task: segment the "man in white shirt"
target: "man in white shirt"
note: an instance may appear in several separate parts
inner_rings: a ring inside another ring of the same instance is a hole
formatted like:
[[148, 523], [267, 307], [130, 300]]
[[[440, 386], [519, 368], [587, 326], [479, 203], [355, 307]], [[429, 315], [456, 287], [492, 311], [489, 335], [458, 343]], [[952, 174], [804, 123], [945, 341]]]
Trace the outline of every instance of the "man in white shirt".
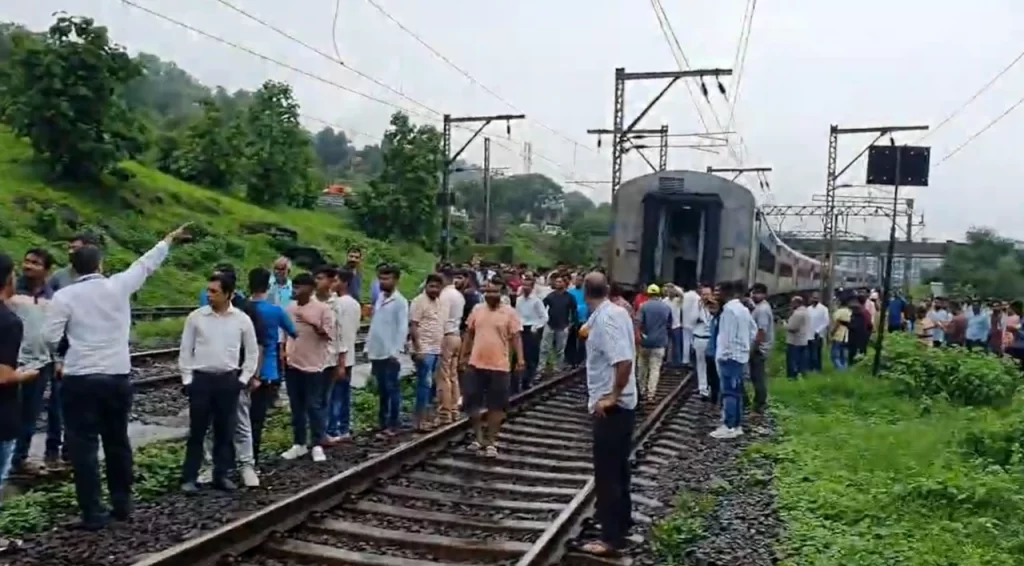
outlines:
[[71, 254], [71, 268], [78, 276], [75, 283], [54, 293], [42, 335], [53, 352], [66, 334], [68, 349], [64, 359], [63, 391], [66, 440], [76, 480], [75, 487], [85, 529], [102, 529], [110, 519], [102, 502], [98, 455], [99, 441], [101, 437], [106, 460], [107, 482], [112, 509], [110, 515], [119, 520], [126, 520], [132, 512], [133, 463], [128, 428], [132, 394], [129, 337], [131, 325], [130, 299], [166, 258], [172, 243], [186, 237], [187, 224], [172, 232], [124, 271], [106, 278], [102, 274], [102, 251], [96, 246], [84, 245]]
[[682, 297], [681, 312], [682, 342], [682, 363], [687, 366], [691, 366], [692, 352], [692, 346], [695, 328], [697, 324], [700, 313], [700, 296], [696, 289], [692, 287], [684, 292]]
[[357, 333], [361, 323], [361, 306], [351, 294], [350, 290], [354, 280], [354, 273], [347, 269], [338, 271], [334, 287], [336, 295], [335, 302], [332, 306], [335, 312], [336, 340], [332, 342], [337, 360], [338, 367], [343, 372], [334, 379], [329, 396], [328, 407], [327, 442], [333, 444], [349, 440], [351, 436], [351, 383], [352, 369], [355, 363]]
[[254, 377], [259, 363], [260, 350], [252, 320], [241, 310], [230, 304], [235, 290], [235, 278], [232, 274], [220, 273], [210, 277], [207, 289], [209, 304], [193, 311], [186, 320], [182, 335], [179, 356], [179, 364], [185, 389], [189, 399], [189, 433], [182, 470], [182, 490], [188, 492], [198, 491], [197, 480], [203, 457], [203, 441], [212, 423], [213, 431], [213, 487], [230, 492], [236, 488], [227, 475], [233, 464], [232, 444], [236, 429], [239, 394], [244, 387], [259, 387], [259, 379]]
[[466, 274], [454, 268], [448, 268], [442, 273], [446, 286], [441, 290], [440, 298], [445, 313], [444, 330], [439, 368], [437, 373], [438, 411], [438, 424], [443, 426], [458, 419], [458, 404], [461, 393], [458, 374], [459, 356], [462, 343], [460, 328], [467, 299], [463, 293], [467, 281]]
[[742, 435], [743, 398], [744, 394], [743, 379], [744, 369], [749, 361], [751, 349], [757, 337], [757, 326], [749, 310], [740, 299], [745, 291], [745, 285], [739, 281], [722, 283], [719, 287], [720, 302], [724, 304], [720, 315], [715, 355], [721, 384], [723, 424], [710, 434], [715, 439], [731, 439]]
[[528, 389], [539, 364], [540, 346], [541, 336], [548, 321], [548, 313], [542, 299], [535, 291], [535, 281], [530, 275], [523, 278], [515, 308], [522, 322], [523, 327], [522, 338], [525, 361], [525, 371], [518, 381], [513, 378], [512, 393]]
[[682, 291], [675, 284], [667, 283], [662, 290], [664, 296], [662, 300], [669, 305], [671, 313], [671, 319], [669, 349], [669, 355], [670, 365], [679, 366], [683, 364], [683, 340], [682, 317]]
[[823, 368], [822, 357], [822, 349], [830, 324], [830, 316], [828, 308], [820, 302], [820, 295], [816, 292], [811, 294], [809, 301], [808, 314], [810, 321], [810, 331], [811, 335], [808, 344], [808, 370], [821, 372]]
[[792, 312], [786, 326], [787, 333], [786, 340], [786, 355], [787, 377], [794, 380], [801, 375], [806, 374], [808, 353], [807, 348], [809, 339], [813, 334], [809, 314], [801, 296], [794, 296], [791, 300], [791, 306]]

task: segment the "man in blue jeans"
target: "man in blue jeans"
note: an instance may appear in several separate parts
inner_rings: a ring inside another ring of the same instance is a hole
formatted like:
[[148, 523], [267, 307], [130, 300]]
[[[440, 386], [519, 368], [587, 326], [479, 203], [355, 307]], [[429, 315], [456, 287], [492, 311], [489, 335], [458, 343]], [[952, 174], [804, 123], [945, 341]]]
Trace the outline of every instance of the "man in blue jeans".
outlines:
[[715, 351], [721, 387], [723, 423], [709, 435], [717, 439], [732, 439], [743, 435], [742, 423], [743, 405], [743, 376], [744, 368], [750, 359], [751, 348], [757, 337], [757, 326], [749, 310], [740, 300], [746, 286], [741, 282], [725, 282], [719, 285], [720, 302], [724, 304], [719, 320]]
[[428, 414], [435, 396], [432, 396], [434, 376], [438, 367], [444, 335], [444, 323], [448, 313], [439, 297], [445, 282], [440, 274], [433, 273], [427, 276], [423, 291], [411, 303], [409, 309], [410, 330], [412, 346], [412, 354], [416, 367], [417, 376], [414, 415], [414, 425], [417, 430], [425, 432], [436, 425]]
[[366, 340], [366, 353], [371, 363], [371, 373], [376, 380], [379, 399], [379, 412], [378, 417], [379, 433], [384, 436], [390, 436], [398, 432], [401, 403], [401, 394], [399, 386], [399, 376], [401, 368], [399, 358], [405, 346], [409, 330], [409, 303], [397, 288], [401, 272], [397, 267], [385, 264], [380, 266], [377, 271], [380, 293], [375, 302], [373, 314]]
[[336, 353], [338, 365], [329, 396], [328, 409], [327, 442], [333, 445], [350, 439], [351, 419], [351, 384], [352, 370], [355, 363], [357, 333], [361, 322], [361, 306], [351, 292], [356, 280], [354, 271], [344, 269], [338, 272], [334, 283], [335, 301], [333, 305], [336, 323], [336, 340], [332, 343]]

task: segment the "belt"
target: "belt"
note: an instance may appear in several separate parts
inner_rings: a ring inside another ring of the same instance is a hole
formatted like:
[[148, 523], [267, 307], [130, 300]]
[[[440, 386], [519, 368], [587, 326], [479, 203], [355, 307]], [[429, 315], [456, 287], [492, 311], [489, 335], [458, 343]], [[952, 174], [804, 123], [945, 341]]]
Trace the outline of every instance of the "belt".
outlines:
[[700, 335], [694, 335], [693, 338], [705, 339], [709, 339], [710, 338], [709, 334], [708, 336]]

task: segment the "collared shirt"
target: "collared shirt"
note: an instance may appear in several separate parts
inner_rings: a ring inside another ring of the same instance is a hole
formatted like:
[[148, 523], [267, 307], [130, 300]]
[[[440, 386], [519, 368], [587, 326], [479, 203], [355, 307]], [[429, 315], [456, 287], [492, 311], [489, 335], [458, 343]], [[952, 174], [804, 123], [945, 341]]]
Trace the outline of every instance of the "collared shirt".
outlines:
[[263, 335], [257, 336], [263, 352], [263, 362], [260, 366], [260, 379], [269, 382], [276, 382], [281, 378], [278, 360], [278, 346], [282, 335], [293, 337], [297, 336], [295, 327], [290, 317], [281, 306], [271, 303], [263, 298], [259, 300], [250, 300], [263, 322]]
[[[209, 300], [207, 290], [204, 289], [200, 294], [199, 299], [199, 305], [200, 307], [209, 305]], [[236, 290], [234, 293], [234, 297], [243, 300], [247, 297], [245, 295], [242, 291]]]
[[971, 314], [968, 319], [966, 335], [966, 339], [970, 341], [983, 341], [987, 340], [991, 324], [991, 314], [985, 312], [981, 312], [977, 314]]
[[414, 342], [413, 346], [418, 354], [440, 354], [442, 342], [444, 337], [444, 326], [448, 316], [445, 304], [440, 298], [430, 299], [424, 292], [414, 298], [409, 308], [409, 320], [417, 329], [418, 343]]
[[29, 369], [39, 369], [54, 361], [54, 357], [42, 333], [53, 292], [49, 285], [45, 282], [38, 292], [30, 292], [28, 280], [23, 277], [18, 279], [16, 286], [16, 293], [7, 304], [10, 308], [21, 320], [23, 324], [23, 337], [18, 357], [18, 367]]
[[289, 338], [286, 344], [287, 366], [298, 370], [311, 373], [320, 372], [325, 368], [331, 343], [335, 338], [335, 326], [333, 312], [329, 304], [312, 299], [307, 303], [301, 306], [294, 300], [286, 309], [296, 328], [297, 334], [296, 338]]
[[381, 360], [398, 357], [402, 352], [408, 339], [409, 315], [409, 304], [406, 298], [396, 289], [390, 294], [382, 294], [375, 303], [374, 312], [368, 332], [365, 348], [369, 360]]
[[932, 330], [931, 336], [933, 341], [940, 342], [944, 342], [946, 337], [945, 332], [940, 325], [950, 322], [952, 318], [951, 314], [947, 310], [941, 309], [943, 310], [932, 310], [927, 313], [927, 318], [932, 321], [935, 325]]
[[240, 370], [238, 378], [241, 383], [247, 383], [256, 372], [259, 362], [259, 344], [252, 321], [243, 311], [230, 305], [224, 313], [218, 313], [210, 306], [203, 306], [191, 312], [185, 321], [179, 353], [179, 365], [182, 375], [182, 382], [186, 385], [191, 383], [195, 372], [225, 372]]
[[140, 289], [151, 274], [158, 268], [168, 255], [170, 245], [161, 241], [124, 271], [108, 278], [98, 273], [81, 277], [73, 284], [61, 289], [54, 294], [43, 331], [45, 341], [54, 351], [66, 333], [68, 341], [68, 349], [64, 362], [64, 371], [66, 375], [102, 374], [123, 375], [131, 372], [129, 341], [131, 322], [130, 297]]
[[578, 322], [582, 323], [582, 322], [587, 320], [589, 314], [587, 305], [585, 301], [583, 289], [581, 288], [573, 287], [568, 290], [568, 292], [574, 299], [576, 304], [577, 318]]
[[337, 306], [335, 310], [336, 324], [339, 328], [339, 332], [332, 344], [337, 344], [337, 354], [345, 353], [345, 367], [351, 367], [355, 365], [356, 351], [356, 341], [361, 322], [362, 311], [359, 302], [352, 296], [347, 294], [337, 297]]
[[617, 404], [626, 409], [635, 409], [637, 402], [635, 368], [633, 361], [636, 355], [632, 319], [626, 310], [606, 300], [596, 307], [591, 317], [586, 323], [588, 330], [586, 342], [586, 368], [588, 391], [588, 411], [593, 412], [599, 400], [613, 391], [616, 378], [616, 364], [626, 361], [630, 362], [630, 373], [628, 382], [622, 391]]
[[758, 328], [750, 312], [739, 299], [733, 298], [726, 303], [719, 317], [718, 332], [715, 351], [717, 360], [728, 360], [745, 364], [749, 362], [751, 346], [756, 338]]
[[681, 327], [689, 329], [693, 329], [696, 325], [698, 319], [700, 306], [700, 295], [695, 291], [691, 290], [684, 292], [680, 309], [681, 323]]
[[466, 302], [465, 296], [452, 285], [447, 285], [441, 292], [440, 298], [444, 305], [446, 315], [444, 323], [444, 334], [458, 335], [460, 330], [460, 325], [462, 320]]
[[670, 305], [663, 301], [646, 301], [640, 308], [637, 318], [639, 319], [640, 345], [645, 348], [664, 348], [668, 346], [669, 340], [669, 331], [672, 325], [672, 310]]
[[810, 318], [807, 307], [801, 306], [793, 311], [787, 323], [786, 345], [802, 346], [807, 345], [811, 332]]
[[279, 283], [275, 277], [272, 277], [267, 295], [267, 301], [283, 308], [291, 303], [293, 293], [291, 279], [286, 279], [283, 283]]
[[518, 296], [515, 309], [521, 320], [524, 327], [527, 326], [533, 329], [541, 328], [547, 324], [548, 320], [548, 313], [543, 301], [534, 291], [528, 296]]
[[763, 332], [763, 340], [759, 346], [759, 352], [765, 356], [769, 355], [773, 346], [775, 338], [775, 325], [773, 312], [770, 304], [767, 300], [763, 300], [759, 303], [755, 304], [754, 310], [751, 314], [756, 325], [756, 330]]
[[670, 323], [672, 329], [681, 328], [682, 326], [682, 300], [678, 298], [665, 297], [660, 300], [670, 307]]
[[810, 335], [812, 338], [817, 337], [823, 337], [827, 335], [828, 330], [830, 323], [830, 315], [827, 307], [820, 303], [807, 307], [810, 323]]

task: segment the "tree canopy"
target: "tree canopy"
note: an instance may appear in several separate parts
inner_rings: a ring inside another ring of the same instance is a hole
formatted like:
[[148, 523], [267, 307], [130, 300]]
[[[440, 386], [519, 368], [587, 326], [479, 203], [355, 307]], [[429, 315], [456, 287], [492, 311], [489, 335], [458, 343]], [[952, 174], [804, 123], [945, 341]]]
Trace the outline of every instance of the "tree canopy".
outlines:
[[926, 277], [931, 281], [942, 281], [948, 291], [954, 295], [988, 298], [1015, 299], [1024, 297], [1024, 257], [1014, 241], [1000, 236], [993, 230], [986, 228], [973, 228], [967, 232], [965, 239], [966, 245], [952, 248], [939, 269]]

